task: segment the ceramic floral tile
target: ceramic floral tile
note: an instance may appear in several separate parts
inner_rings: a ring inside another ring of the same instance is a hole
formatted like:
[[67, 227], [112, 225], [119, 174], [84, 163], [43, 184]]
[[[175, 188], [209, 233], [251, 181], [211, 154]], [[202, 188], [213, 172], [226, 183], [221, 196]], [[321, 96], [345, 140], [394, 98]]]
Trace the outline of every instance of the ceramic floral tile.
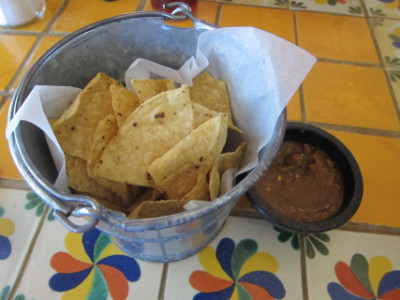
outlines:
[[165, 295], [166, 300], [176, 299], [176, 291], [179, 290], [181, 299], [298, 299], [303, 299], [302, 294], [300, 260], [300, 253], [289, 244], [281, 243], [278, 238], [279, 233], [265, 220], [234, 217], [229, 217], [222, 231], [210, 245], [197, 254], [187, 259], [169, 264]]
[[[371, 22], [373, 28], [373, 32], [375, 36], [382, 58], [382, 60], [386, 66], [391, 68], [400, 69], [400, 21], [397, 20], [381, 19], [380, 22], [376, 22], [376, 20], [372, 19]], [[400, 79], [399, 75], [396, 72], [391, 74], [395, 77], [390, 80], [396, 79]]]
[[0, 33], [0, 66], [1, 64], [0, 73], [0, 89], [5, 90], [9, 84], [15, 74], [18, 70], [37, 38], [35, 36], [19, 35], [8, 35]]
[[381, 69], [373, 67], [331, 63], [325, 62], [318, 62], [313, 68], [303, 83], [304, 98], [307, 120], [312, 122], [336, 124], [351, 126], [389, 130], [400, 130], [400, 124], [396, 110], [388, 84], [387, 84], [385, 72]]
[[375, 64], [379, 64], [379, 58], [371, 32], [369, 25], [366, 19], [352, 16], [337, 15], [304, 11], [296, 11], [296, 18], [298, 38], [298, 45], [319, 58], [323, 58], [343, 61]]
[[394, 94], [395, 100], [395, 101], [399, 110], [400, 110], [400, 70], [388, 68], [387, 71], [389, 78], [391, 79], [390, 82]]
[[[0, 137], [0, 177], [7, 179], [14, 179], [21, 180], [22, 178], [17, 169], [14, 163], [9, 150], [8, 143], [6, 139], [5, 134], [1, 134]], [[7, 125], [7, 118], [10, 101], [10, 99], [8, 99], [5, 105], [1, 108], [0, 113], [0, 132], [4, 133]]]
[[294, 0], [290, 2], [290, 8], [293, 9], [315, 11], [333, 13], [352, 15], [359, 16], [363, 16], [364, 14], [360, 0]]
[[381, 234], [362, 233], [335, 230], [326, 233], [329, 237], [329, 253], [325, 255], [321, 255], [317, 256], [313, 259], [306, 259], [307, 278], [308, 286], [309, 300], [328, 299], [336, 300], [389, 299], [399, 299], [400, 265], [399, 255], [400, 247], [400, 237]]
[[[16, 293], [28, 299], [94, 299], [98, 300], [107, 299], [158, 299], [163, 264], [157, 263], [149, 263], [137, 260], [120, 251], [111, 241], [110, 237], [95, 228], [83, 234], [70, 232], [56, 220], [52, 221], [46, 220], [41, 231], [19, 287]], [[40, 268], [40, 276], [34, 276]]]
[[10, 292], [20, 271], [28, 252], [35, 234], [38, 228], [40, 221], [44, 214], [44, 206], [39, 206], [41, 201], [32, 193], [26, 191], [0, 188], [0, 279], [0, 299], [7, 299], [6, 295]]
[[62, 39], [62, 37], [56, 36], [45, 36], [40, 41], [38, 47], [34, 50], [33, 55], [29, 60], [28, 64], [25, 66], [17, 80], [16, 80], [14, 85], [14, 89], [16, 89], [18, 85], [29, 69], [49, 48]]
[[398, 0], [363, 0], [370, 16], [379, 17], [384, 17], [396, 19], [400, 19], [400, 1]]
[[126, 13], [134, 12], [138, 6], [139, 0], [129, 0], [107, 1], [88, 0], [84, 1], [76, 0], [67, 1], [67, 6], [62, 12], [54, 26], [53, 31], [66, 32], [71, 32], [90, 24], [103, 19]]
[[293, 12], [285, 9], [277, 9], [248, 6], [244, 6], [239, 9], [234, 5], [224, 5], [221, 7], [220, 20], [219, 26], [223, 27], [234, 26], [252, 26], [276, 35], [295, 44], [295, 28]]
[[260, 6], [269, 7], [276, 7], [287, 8], [289, 4], [289, 0], [217, 0], [217, 2], [226, 3], [230, 3], [248, 5]]
[[335, 131], [330, 131], [334, 135], [346, 145], [353, 154], [357, 161], [361, 169], [364, 184], [362, 201], [358, 210], [351, 220], [362, 224], [371, 224], [398, 227], [400, 227], [400, 220], [399, 216], [400, 206], [399, 198], [400, 192], [399, 178], [400, 162], [400, 139], [396, 138], [384, 137]]

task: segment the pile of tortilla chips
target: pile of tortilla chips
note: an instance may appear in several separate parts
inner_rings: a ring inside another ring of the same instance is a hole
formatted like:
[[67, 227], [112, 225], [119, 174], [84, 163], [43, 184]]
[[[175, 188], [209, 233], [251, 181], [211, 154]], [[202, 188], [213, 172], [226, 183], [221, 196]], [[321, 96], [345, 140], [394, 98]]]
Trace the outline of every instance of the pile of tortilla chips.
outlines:
[[167, 79], [153, 80], [131, 80], [136, 93], [131, 92], [115, 80], [102, 73], [97, 74], [81, 92], [59, 119], [52, 121], [52, 127], [61, 147], [65, 153], [68, 184], [73, 191], [92, 196], [106, 207], [126, 213], [129, 218], [150, 218], [182, 212], [185, 204], [190, 200], [213, 200], [219, 196], [220, 178], [225, 171], [232, 168], [238, 169], [244, 152], [245, 144], [240, 145], [234, 152], [222, 153], [226, 142], [229, 128], [236, 131], [241, 131], [233, 125], [229, 97], [225, 82], [214, 78], [206, 72], [193, 79], [193, 87], [183, 86], [176, 88], [172, 80]]

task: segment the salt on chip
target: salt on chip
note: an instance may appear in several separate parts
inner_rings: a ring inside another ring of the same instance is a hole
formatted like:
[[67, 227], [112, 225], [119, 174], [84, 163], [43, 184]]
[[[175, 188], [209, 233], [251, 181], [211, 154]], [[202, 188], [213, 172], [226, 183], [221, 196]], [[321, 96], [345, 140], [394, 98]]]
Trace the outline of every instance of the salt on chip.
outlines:
[[162, 156], [151, 163], [148, 170], [157, 188], [163, 192], [167, 193], [168, 197], [172, 199], [180, 199], [190, 191], [192, 190], [197, 181], [198, 177], [201, 172], [208, 172], [220, 154], [226, 141], [227, 133], [227, 116], [223, 114], [218, 114], [217, 116], [205, 122], [196, 128], [191, 134], [187, 136]]
[[113, 83], [110, 87], [111, 100], [113, 109], [119, 126], [120, 128], [127, 118], [140, 104], [139, 100], [136, 94], [133, 93], [122, 86], [114, 84]]
[[214, 111], [220, 112], [224, 113], [228, 115], [228, 123], [230, 126], [234, 124], [233, 123], [231, 111], [231, 107], [229, 95], [225, 81], [217, 79], [213, 77], [207, 72], [202, 73], [193, 79], [193, 85], [190, 89], [190, 93], [192, 101], [200, 104]]
[[141, 103], [155, 96], [156, 95], [166, 91], [176, 89], [173, 80], [169, 79], [131, 79], [131, 83], [135, 90], [138, 96]]
[[156, 159], [160, 157], [182, 139], [192, 132], [193, 128], [193, 113], [187, 85], [180, 88], [161, 93], [154, 97], [143, 103], [131, 114], [120, 128], [118, 132], [109, 143], [92, 171], [95, 176], [106, 178], [113, 181], [122, 182], [143, 186], [152, 187], [154, 184], [147, 171], [148, 166]]
[[52, 128], [59, 143], [64, 153], [87, 160], [92, 141], [92, 137], [97, 127], [97, 123], [108, 115], [114, 113], [111, 102], [111, 96], [109, 90], [110, 84], [118, 84], [118, 82], [102, 73], [92, 80], [79, 94], [71, 105], [62, 115], [57, 121], [52, 124]]

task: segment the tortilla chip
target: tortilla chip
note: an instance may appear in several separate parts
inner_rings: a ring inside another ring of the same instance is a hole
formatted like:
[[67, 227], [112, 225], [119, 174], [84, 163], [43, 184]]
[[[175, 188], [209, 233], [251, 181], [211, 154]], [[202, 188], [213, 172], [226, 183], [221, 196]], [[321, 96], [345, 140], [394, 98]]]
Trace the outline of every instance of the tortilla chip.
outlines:
[[184, 211], [183, 207], [184, 203], [178, 200], [161, 200], [157, 201], [146, 201], [142, 203], [127, 217], [131, 219], [140, 218], [152, 218], [165, 216], [174, 214], [179, 213]]
[[105, 148], [109, 142], [114, 136], [118, 130], [117, 120], [116, 120], [115, 116], [111, 114], [104, 119], [99, 122], [96, 130], [94, 134], [90, 152], [89, 157], [87, 161], [87, 169], [88, 175], [96, 180], [100, 184], [109, 189], [113, 192], [118, 195], [125, 200], [127, 206], [130, 204], [132, 196], [132, 188], [126, 184], [108, 180], [103, 178], [99, 178], [94, 176], [92, 171], [96, 163], [102, 154]]
[[108, 90], [104, 91], [84, 92], [80, 93], [75, 101], [65, 113], [52, 126], [55, 135], [61, 147], [65, 153], [74, 156], [87, 160], [91, 146], [93, 135], [97, 127], [97, 123], [108, 115], [113, 113], [110, 94]]
[[204, 106], [198, 103], [192, 102], [193, 112], [194, 124], [194, 128], [196, 128], [200, 125], [214, 117], [218, 115], [218, 112], [211, 110]]
[[152, 162], [148, 169], [148, 171], [158, 189], [167, 194], [170, 199], [180, 199], [192, 190], [201, 172], [208, 172], [220, 154], [226, 141], [227, 133], [227, 116], [223, 114], [218, 114], [217, 116], [205, 122], [196, 128], [191, 134], [187, 136], [167, 152], [161, 157]]
[[198, 176], [197, 181], [195, 185], [192, 189], [192, 190], [187, 193], [181, 200], [186, 204], [188, 201], [193, 200], [210, 200], [209, 187], [209, 186], [207, 181], [206, 172], [200, 172]]
[[106, 178], [115, 181], [150, 187], [155, 186], [147, 170], [148, 166], [156, 159], [160, 157], [182, 139], [192, 132], [193, 128], [193, 113], [187, 85], [180, 88], [165, 92], [158, 95], [140, 105], [128, 118], [108, 145], [93, 169], [93, 174], [98, 177]]
[[212, 200], [216, 199], [219, 195], [220, 191], [220, 175], [218, 171], [218, 169], [216, 165], [214, 165], [210, 171], [209, 176], [209, 187], [210, 199]]
[[103, 73], [97, 73], [95, 77], [85, 86], [84, 91], [95, 91], [108, 90], [111, 85], [117, 85], [122, 86], [122, 84], [110, 77]]
[[136, 94], [133, 93], [123, 87], [118, 85], [112, 84], [110, 87], [112, 105], [118, 125], [120, 128], [127, 118], [140, 104], [139, 100]]
[[159, 79], [155, 80], [151, 79], [132, 79], [131, 83], [137, 93], [140, 103], [142, 103], [158, 94], [166, 91], [175, 89], [174, 81], [170, 79]]
[[211, 76], [208, 72], [204, 72], [193, 79], [193, 85], [190, 89], [190, 94], [192, 101], [200, 104], [214, 111], [221, 112], [227, 114], [228, 118], [228, 124], [233, 125], [232, 115], [231, 110], [230, 100], [226, 84], [224, 80], [218, 80]]
[[85, 161], [79, 158], [68, 155], [66, 155], [65, 158], [67, 174], [67, 178], [69, 187], [81, 193], [86, 193], [92, 195], [103, 205], [108, 208], [118, 210], [120, 211], [125, 209], [127, 205], [126, 201], [99, 183], [88, 175]]
[[228, 169], [239, 169], [244, 153], [246, 145], [244, 142], [233, 152], [222, 153], [218, 161], [218, 171], [221, 177]]

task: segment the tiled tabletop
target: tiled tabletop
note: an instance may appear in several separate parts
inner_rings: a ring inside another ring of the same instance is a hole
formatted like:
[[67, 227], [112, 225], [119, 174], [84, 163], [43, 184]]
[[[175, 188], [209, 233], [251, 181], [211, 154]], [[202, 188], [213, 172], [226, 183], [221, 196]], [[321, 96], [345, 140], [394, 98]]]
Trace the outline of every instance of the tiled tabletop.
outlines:
[[[288, 105], [288, 119], [311, 123], [328, 130], [348, 146], [360, 165], [364, 180], [364, 194], [360, 208], [352, 219], [342, 227], [326, 233], [310, 235], [290, 234], [273, 227], [253, 210], [246, 198], [242, 197], [223, 229], [213, 242], [201, 252], [184, 260], [167, 264], [145, 262], [129, 257], [116, 248], [104, 234], [95, 229], [84, 234], [68, 232], [52, 215], [52, 211], [27, 187], [13, 164], [4, 134], [9, 103], [14, 90], [29, 67], [45, 50], [71, 32], [101, 19], [138, 10], [151, 10], [150, 0], [120, 0], [112, 1], [90, 0], [46, 0], [47, 6], [43, 19], [18, 28], [0, 28], [0, 129], [0, 229], [0, 299], [252, 299], [400, 299], [400, 84], [400, 0], [238, 0], [200, 1], [197, 17], [220, 26], [254, 26], [277, 35], [305, 49], [317, 57], [318, 61]], [[179, 26], [190, 26], [190, 22], [183, 21]]]

